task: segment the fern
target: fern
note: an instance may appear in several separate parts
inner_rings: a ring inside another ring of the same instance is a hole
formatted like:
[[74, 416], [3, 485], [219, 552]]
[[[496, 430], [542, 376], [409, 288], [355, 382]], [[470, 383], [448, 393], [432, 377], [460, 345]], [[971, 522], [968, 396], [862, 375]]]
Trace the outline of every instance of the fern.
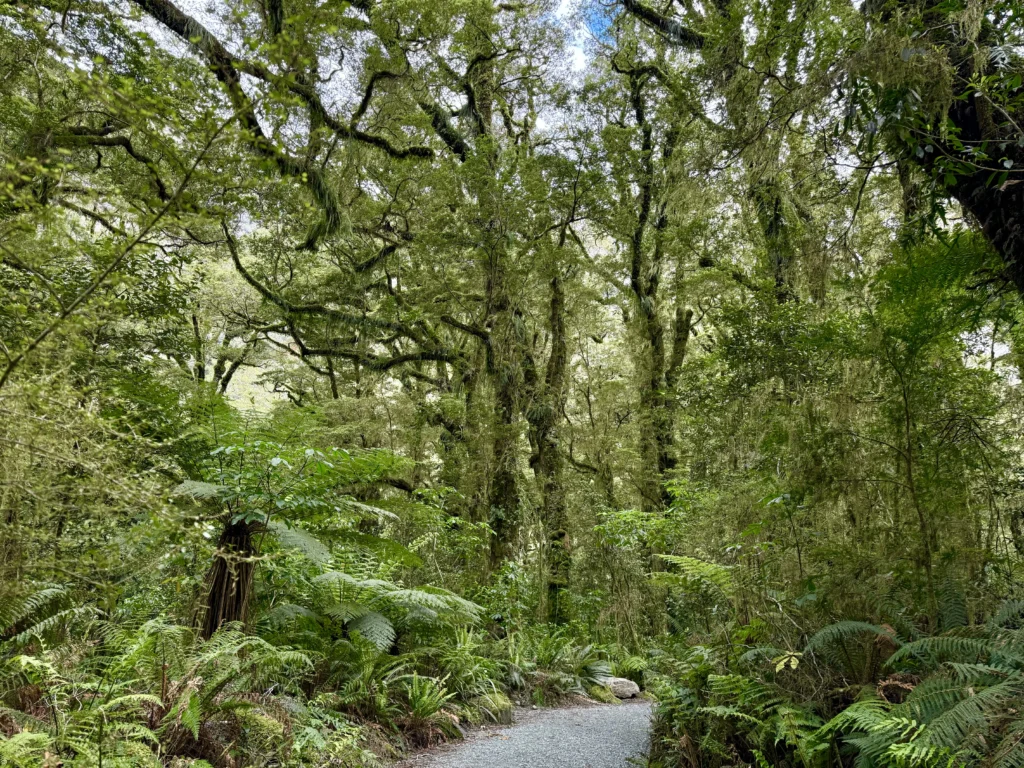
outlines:
[[[331, 530], [327, 535], [330, 539], [376, 555], [388, 561], [399, 563], [408, 567], [417, 567], [422, 565], [422, 561], [418, 556], [396, 541], [352, 530]], [[329, 548], [318, 538], [301, 527], [273, 520], [267, 524], [268, 530], [273, 534], [281, 546], [297, 551], [319, 566], [331, 564], [332, 554]]]
[[721, 705], [714, 705], [698, 708], [700, 713], [722, 718], [739, 720], [751, 725], [758, 726], [764, 725], [762, 721], [736, 707]]
[[955, 662], [947, 662], [942, 666], [948, 670], [957, 681], [962, 683], [975, 682], [983, 682], [987, 684], [991, 684], [1012, 674], [1012, 669], [986, 664]]
[[351, 630], [357, 632], [376, 646], [380, 650], [385, 651], [393, 645], [396, 637], [396, 631], [390, 620], [382, 614], [371, 611], [350, 620], [348, 625]]
[[343, 623], [356, 619], [368, 613], [371, 609], [366, 605], [355, 602], [339, 601], [326, 606], [322, 609], [324, 615]]
[[274, 627], [281, 627], [289, 624], [300, 618], [314, 620], [318, 619], [319, 615], [314, 611], [306, 607], [292, 603], [280, 603], [272, 608], [264, 617], [268, 624]]
[[55, 630], [67, 628], [73, 621], [80, 618], [98, 616], [100, 611], [91, 606], [77, 606], [60, 611], [34, 624], [13, 638], [15, 643], [22, 644], [35, 637], [40, 637]]
[[942, 580], [937, 591], [937, 595], [939, 607], [939, 619], [940, 627], [944, 630], [966, 626], [969, 621], [966, 599], [960, 586], [954, 579], [947, 577]]
[[[1004, 716], [1016, 706], [1024, 692], [1024, 679], [1017, 673], [999, 682], [983, 688], [941, 675], [930, 678], [917, 685], [902, 705], [891, 705], [873, 696], [851, 705], [819, 730], [818, 739], [829, 739], [840, 733], [846, 734], [847, 742], [858, 751], [858, 765], [931, 766], [965, 764], [968, 747], [974, 741], [986, 752], [993, 731]], [[1005, 736], [996, 752], [1013, 765], [1015, 760], [1024, 760], [1024, 749], [1018, 754], [1018, 740]], [[990, 673], [986, 668], [980, 675], [987, 678]]]
[[1011, 628], [1015, 629], [1020, 628], [1024, 621], [1024, 600], [1006, 600], [1000, 607], [994, 616], [990, 619], [989, 624], [994, 627], [999, 628]]
[[903, 645], [887, 660], [887, 666], [891, 667], [912, 657], [933, 666], [947, 660], [969, 663], [977, 663], [989, 659], [995, 662], [1005, 661], [1016, 667], [1024, 667], [1024, 657], [1005, 644], [988, 637], [975, 637], [959, 634], [947, 634], [920, 639]]
[[357, 531], [346, 530], [331, 534], [340, 542], [350, 544], [369, 553], [379, 556], [381, 559], [414, 568], [422, 566], [423, 562], [419, 556], [398, 542], [391, 539], [379, 537]]
[[727, 599], [731, 599], [735, 592], [735, 585], [730, 567], [701, 560], [697, 558], [664, 554], [657, 557], [678, 568], [678, 574], [670, 574], [656, 573], [652, 577], [671, 580], [680, 578], [683, 585], [692, 582], [696, 582], [718, 592]]
[[992, 768], [1024, 768], [1024, 720], [1017, 720], [1008, 727], [1002, 738], [993, 751], [992, 762]]
[[331, 552], [321, 541], [301, 528], [287, 525], [279, 521], [271, 520], [267, 525], [268, 530], [272, 533], [281, 546], [297, 550], [315, 563], [322, 565], [329, 563], [331, 558]]
[[384, 651], [395, 642], [398, 627], [404, 630], [420, 626], [434, 627], [472, 624], [478, 620], [480, 610], [479, 606], [446, 590], [432, 587], [406, 588], [385, 580], [364, 578], [340, 571], [330, 571], [313, 578], [313, 585], [326, 588], [326, 593], [320, 602], [320, 612], [325, 616], [344, 623], [350, 631], [357, 631]]
[[709, 675], [707, 682], [709, 691], [716, 698], [741, 702], [743, 706], [757, 713], [767, 713], [786, 699], [775, 687], [738, 675]]
[[51, 739], [48, 734], [24, 731], [16, 734], [6, 739], [0, 737], [0, 764], [12, 766], [12, 768], [35, 768], [43, 763], [43, 754], [50, 745]]
[[914, 688], [903, 703], [901, 710], [907, 711], [917, 720], [924, 722], [957, 705], [967, 694], [967, 686], [959, 681], [940, 676], [925, 680]]
[[0, 601], [0, 636], [10, 632], [18, 623], [37, 613], [49, 604], [59, 600], [63, 601], [68, 599], [69, 595], [66, 589], [60, 586], [47, 586], [23, 596], [9, 595]]
[[230, 492], [230, 488], [224, 485], [207, 482], [192, 480], [186, 480], [181, 483], [172, 490], [172, 495], [179, 496], [188, 496], [195, 499], [200, 500], [220, 499]]
[[964, 744], [970, 732], [985, 730], [992, 714], [1004, 712], [1009, 702], [1020, 696], [1024, 688], [1024, 682], [1020, 676], [1016, 675], [1001, 683], [978, 692], [971, 691], [956, 704], [928, 723], [927, 730], [927, 742], [936, 746], [951, 748], [958, 747]]
[[817, 632], [808, 642], [805, 648], [805, 653], [812, 653], [833, 645], [842, 644], [848, 639], [867, 633], [873, 636], [883, 636], [888, 638], [898, 645], [898, 641], [890, 630], [880, 626], [865, 622], [848, 620], [838, 622], [825, 627]]
[[899, 768], [955, 768], [963, 763], [959, 760], [956, 752], [950, 749], [938, 747], [914, 741], [893, 744], [887, 749], [885, 754], [891, 764]]

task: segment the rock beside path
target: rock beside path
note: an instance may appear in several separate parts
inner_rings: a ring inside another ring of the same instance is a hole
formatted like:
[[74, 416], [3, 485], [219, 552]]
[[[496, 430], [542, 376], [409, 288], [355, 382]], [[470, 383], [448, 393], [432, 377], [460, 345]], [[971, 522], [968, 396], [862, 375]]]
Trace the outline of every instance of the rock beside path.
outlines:
[[605, 684], [618, 699], [625, 699], [636, 698], [640, 693], [640, 687], [633, 681], [625, 678], [613, 677], [606, 680]]
[[651, 706], [649, 702], [637, 699], [621, 705], [599, 705], [517, 712], [518, 723], [510, 727], [491, 727], [472, 733], [466, 740], [420, 753], [399, 764], [396, 768], [636, 768], [630, 759], [644, 756], [648, 748]]

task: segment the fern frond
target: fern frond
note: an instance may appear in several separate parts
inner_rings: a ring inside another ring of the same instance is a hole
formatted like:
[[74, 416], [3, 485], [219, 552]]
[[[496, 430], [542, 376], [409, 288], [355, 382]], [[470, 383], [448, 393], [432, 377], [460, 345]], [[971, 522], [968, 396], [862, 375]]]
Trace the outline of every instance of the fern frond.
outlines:
[[279, 603], [272, 608], [264, 617], [271, 626], [278, 627], [285, 626], [299, 617], [314, 620], [320, 618], [316, 612], [308, 608], [292, 603]]
[[1008, 627], [1017, 628], [1024, 622], [1024, 600], [1008, 600], [1003, 602], [996, 614], [989, 621], [990, 625], [1000, 628]]
[[1024, 768], [1024, 720], [1018, 720], [1006, 729], [1002, 739], [993, 752], [992, 768]]
[[396, 562], [409, 567], [419, 567], [423, 565], [422, 559], [400, 543], [391, 539], [371, 535], [355, 531], [347, 530], [331, 534], [340, 541], [351, 544], [378, 556], [383, 560], [391, 562]]
[[394, 643], [396, 636], [395, 628], [389, 619], [378, 612], [370, 611], [350, 621], [348, 625], [349, 629], [358, 632], [364, 638], [372, 643], [381, 651], [386, 651]]
[[960, 586], [954, 579], [946, 577], [941, 583], [937, 591], [937, 596], [939, 608], [939, 620], [942, 630], [966, 626], [969, 622], [966, 599]]
[[1004, 712], [1008, 703], [1020, 695], [1024, 687], [1024, 680], [1016, 674], [1004, 682], [965, 697], [954, 706], [927, 724], [927, 742], [938, 747], [956, 748], [964, 744], [971, 731], [987, 729], [988, 720], [991, 715]]
[[27, 642], [31, 637], [40, 637], [44, 634], [62, 626], [66, 626], [76, 619], [86, 616], [99, 616], [99, 611], [91, 605], [81, 605], [74, 608], [69, 608], [58, 612], [46, 618], [14, 636], [14, 642], [19, 644]]
[[909, 712], [917, 721], [926, 722], [936, 717], [943, 712], [955, 706], [968, 695], [967, 688], [963, 682], [944, 677], [933, 677], [915, 686], [901, 706], [899, 710]]
[[324, 614], [329, 617], [343, 623], [364, 615], [372, 610], [369, 607], [355, 602], [346, 602], [342, 601], [327, 606], [322, 609]]
[[847, 620], [834, 623], [823, 628], [810, 638], [805, 648], [805, 653], [812, 653], [833, 644], [841, 644], [849, 638], [867, 634], [875, 636], [883, 636], [890, 639], [899, 646], [899, 642], [890, 629], [862, 621]]
[[733, 701], [747, 709], [761, 714], [765, 714], [786, 700], [776, 688], [740, 675], [709, 675], [707, 679], [708, 688], [713, 697], [718, 700]]
[[855, 702], [839, 713], [819, 729], [819, 733], [822, 738], [830, 738], [840, 732], [864, 731], [869, 732], [873, 731], [878, 724], [887, 721], [891, 707], [890, 703], [873, 694]]
[[327, 564], [331, 558], [331, 553], [328, 547], [308, 532], [296, 526], [290, 526], [278, 521], [271, 520], [267, 525], [268, 529], [282, 546], [299, 552], [313, 562], [319, 565]]
[[38, 590], [27, 595], [5, 597], [0, 603], [0, 634], [4, 634], [16, 625], [39, 611], [48, 604], [59, 599], [64, 599], [68, 597], [68, 593], [64, 587], [58, 586], [50, 586]]
[[181, 483], [172, 490], [171, 494], [175, 496], [187, 496], [197, 499], [206, 500], [220, 498], [231, 491], [227, 486], [202, 481], [186, 480]]
[[0, 738], [0, 764], [9, 765], [15, 768], [35, 768], [43, 763], [43, 753], [49, 746], [51, 742], [50, 736], [44, 733], [23, 731], [8, 738]]
[[756, 726], [760, 726], [764, 723], [757, 718], [735, 707], [720, 705], [715, 705], [698, 708], [699, 713], [721, 718], [738, 720]]
[[1005, 659], [1017, 665], [1024, 666], [1024, 658], [993, 639], [982, 637], [973, 637], [961, 634], [946, 634], [920, 639], [903, 645], [887, 660], [886, 665], [890, 667], [911, 657], [915, 657], [927, 663], [937, 664], [946, 661], [958, 661], [968, 663], [978, 663], [988, 659], [996, 660]]
[[943, 666], [951, 672], [954, 679], [962, 683], [977, 683], [992, 684], [1012, 674], [1014, 669], [986, 664], [955, 662], [946, 662]]
[[701, 560], [697, 558], [664, 554], [657, 557], [668, 563], [675, 566], [680, 574], [688, 580], [701, 583], [716, 590], [726, 597], [731, 598], [736, 590], [730, 567]]
[[394, 588], [394, 584], [388, 581], [377, 579], [360, 579], [350, 574], [339, 571], [328, 571], [312, 579], [314, 583], [329, 586], [350, 586], [357, 589], [364, 589], [374, 591], [388, 591]]

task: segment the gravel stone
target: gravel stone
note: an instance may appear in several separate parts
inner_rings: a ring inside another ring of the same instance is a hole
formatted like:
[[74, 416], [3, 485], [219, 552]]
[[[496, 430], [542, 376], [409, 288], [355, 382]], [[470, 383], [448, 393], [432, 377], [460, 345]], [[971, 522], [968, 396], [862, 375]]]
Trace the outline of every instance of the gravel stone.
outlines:
[[634, 700], [618, 705], [601, 705], [554, 709], [517, 711], [517, 725], [482, 729], [470, 734], [466, 740], [416, 755], [399, 764], [398, 768], [631, 768], [637, 765], [627, 760], [643, 756], [648, 749], [651, 706], [648, 701]]

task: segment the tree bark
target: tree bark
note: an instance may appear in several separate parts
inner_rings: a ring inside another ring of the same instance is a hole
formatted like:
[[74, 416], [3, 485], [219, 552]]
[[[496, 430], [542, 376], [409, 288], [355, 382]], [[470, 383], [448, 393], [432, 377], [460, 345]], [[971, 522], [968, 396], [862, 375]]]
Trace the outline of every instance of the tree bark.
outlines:
[[[491, 376], [494, 387], [494, 417], [492, 446], [494, 466], [489, 497], [489, 523], [492, 530], [490, 545], [491, 567], [496, 568], [512, 556], [519, 528], [520, 500], [518, 453], [519, 430], [517, 421], [521, 370], [518, 358], [521, 352], [518, 338], [521, 321], [510, 306], [504, 275], [504, 265], [491, 263], [491, 290], [494, 297], [494, 329], [491, 335]], [[504, 257], [503, 252], [492, 261], [496, 262]]]
[[531, 439], [536, 452], [531, 462], [542, 493], [542, 512], [547, 548], [546, 554], [545, 617], [549, 623], [562, 624], [567, 619], [563, 598], [569, 584], [571, 557], [566, 494], [564, 484], [564, 461], [559, 444], [559, 430], [565, 406], [568, 360], [565, 325], [565, 295], [561, 278], [556, 274], [551, 281], [549, 328], [551, 335], [551, 348], [546, 367], [543, 387], [528, 410], [528, 418], [531, 424]]

